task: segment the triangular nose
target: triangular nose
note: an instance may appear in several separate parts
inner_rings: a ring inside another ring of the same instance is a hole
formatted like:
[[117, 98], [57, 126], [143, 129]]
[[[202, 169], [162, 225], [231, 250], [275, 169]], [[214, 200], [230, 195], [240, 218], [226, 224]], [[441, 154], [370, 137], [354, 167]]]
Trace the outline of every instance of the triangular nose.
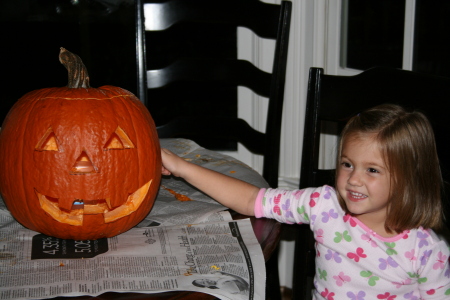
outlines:
[[85, 151], [82, 151], [82, 152], [71, 169], [71, 174], [78, 175], [82, 175], [96, 172], [96, 170], [92, 162]]

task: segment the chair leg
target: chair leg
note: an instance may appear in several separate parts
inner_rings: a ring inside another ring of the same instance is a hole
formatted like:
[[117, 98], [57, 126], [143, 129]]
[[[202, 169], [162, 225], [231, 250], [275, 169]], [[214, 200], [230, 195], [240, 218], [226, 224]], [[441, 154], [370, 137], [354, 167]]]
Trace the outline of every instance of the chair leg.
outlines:
[[266, 263], [266, 300], [281, 300], [281, 295], [279, 275], [278, 262], [278, 246]]
[[293, 299], [298, 300], [308, 300], [312, 298], [311, 296], [314, 286], [313, 282], [315, 269], [315, 250], [314, 245], [315, 243], [313, 234], [308, 225], [304, 224], [302, 225], [295, 225], [295, 239], [294, 262], [293, 285]]

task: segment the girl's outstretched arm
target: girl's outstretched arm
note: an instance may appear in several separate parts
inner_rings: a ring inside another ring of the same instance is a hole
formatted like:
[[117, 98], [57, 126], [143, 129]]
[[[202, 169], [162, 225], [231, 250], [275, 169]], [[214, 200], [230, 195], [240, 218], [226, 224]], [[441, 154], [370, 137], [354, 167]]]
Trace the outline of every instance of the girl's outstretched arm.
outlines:
[[161, 151], [163, 165], [162, 170], [162, 175], [173, 175], [182, 178], [223, 205], [242, 214], [252, 216], [254, 215], [254, 204], [260, 188], [245, 182], [199, 166], [186, 161], [170, 151], [163, 148]]

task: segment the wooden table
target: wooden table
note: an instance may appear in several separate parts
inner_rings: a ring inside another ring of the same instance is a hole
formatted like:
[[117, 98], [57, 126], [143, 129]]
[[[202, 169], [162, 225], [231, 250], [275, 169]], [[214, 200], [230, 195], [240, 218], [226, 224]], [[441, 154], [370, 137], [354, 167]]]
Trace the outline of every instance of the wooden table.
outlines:
[[[104, 300], [109, 299], [127, 300], [152, 299], [171, 300], [180, 299], [195, 300], [218, 299], [211, 295], [203, 293], [188, 291], [171, 291], [173, 292], [156, 293], [152, 294], [138, 293], [123, 293], [107, 292], [98, 296], [61, 297], [53, 298], [52, 299], [62, 300], [73, 299], [100, 299]], [[256, 237], [261, 246], [266, 263], [277, 246], [279, 241], [282, 224], [274, 220], [270, 219], [250, 217], [251, 223]], [[233, 212], [231, 212], [233, 219], [237, 220], [247, 218], [249, 217]]]

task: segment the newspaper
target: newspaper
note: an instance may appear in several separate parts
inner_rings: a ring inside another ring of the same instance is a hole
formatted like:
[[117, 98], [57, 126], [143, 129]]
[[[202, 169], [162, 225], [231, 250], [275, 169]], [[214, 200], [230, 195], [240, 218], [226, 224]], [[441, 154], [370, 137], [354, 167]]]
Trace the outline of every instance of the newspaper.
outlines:
[[[197, 291], [210, 294], [220, 299], [265, 299], [265, 267], [263, 253], [254, 233], [249, 219], [234, 221], [224, 207], [181, 180], [166, 178], [163, 182], [152, 212], [136, 227], [113, 238], [81, 241], [54, 238], [27, 229], [17, 223], [0, 200], [0, 299], [44, 299], [62, 296], [100, 295], [106, 292], [120, 292], [157, 293], [167, 291]], [[160, 144], [188, 160], [235, 176], [261, 186], [267, 185], [259, 175], [248, 167], [230, 157], [206, 150], [187, 140], [162, 140]]]

